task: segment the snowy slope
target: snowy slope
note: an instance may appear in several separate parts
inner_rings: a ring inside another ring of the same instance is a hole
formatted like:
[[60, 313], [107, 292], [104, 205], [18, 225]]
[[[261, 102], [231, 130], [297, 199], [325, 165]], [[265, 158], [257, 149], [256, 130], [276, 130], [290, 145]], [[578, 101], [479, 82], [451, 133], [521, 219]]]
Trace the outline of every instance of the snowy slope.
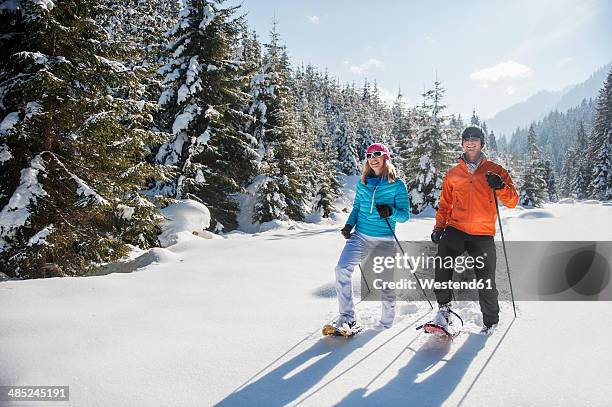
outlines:
[[[352, 340], [319, 337], [320, 326], [335, 317], [336, 301], [332, 291], [333, 269], [344, 243], [338, 232], [339, 225], [295, 225], [293, 230], [281, 227], [258, 234], [233, 233], [223, 238], [208, 239], [186, 232], [177, 233], [174, 245], [143, 254], [150, 264], [131, 273], [116, 273], [92, 277], [0, 282], [0, 385], [70, 385], [70, 406], [192, 406], [361, 405], [435, 406], [518, 405], [610, 405], [607, 390], [612, 372], [608, 322], [612, 319], [612, 303], [519, 303], [519, 318], [513, 321], [511, 304], [502, 303], [502, 320], [497, 331], [489, 338], [474, 334], [481, 322], [476, 304], [459, 304], [468, 331], [451, 343], [442, 343], [414, 330], [414, 326], [433, 317], [426, 302], [399, 304], [397, 324], [387, 331], [368, 330]], [[609, 228], [605, 226], [612, 214], [612, 205], [590, 202], [547, 205], [542, 211], [502, 210], [507, 238], [513, 240], [612, 240]], [[427, 239], [434, 220], [420, 217], [398, 227], [399, 239]], [[379, 311], [377, 303], [360, 303], [356, 308], [367, 327], [373, 326]]]

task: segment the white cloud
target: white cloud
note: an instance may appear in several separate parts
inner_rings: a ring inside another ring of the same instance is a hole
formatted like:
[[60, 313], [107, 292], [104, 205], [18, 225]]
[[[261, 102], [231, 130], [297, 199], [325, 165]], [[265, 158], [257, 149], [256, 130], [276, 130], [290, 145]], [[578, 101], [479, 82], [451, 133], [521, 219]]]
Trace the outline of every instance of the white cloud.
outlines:
[[506, 87], [505, 92], [506, 94], [511, 95], [515, 93], [517, 89], [517, 88], [511, 86], [507, 88]]
[[558, 61], [558, 66], [563, 66], [568, 64], [572, 62], [573, 60], [573, 58], [571, 57], [565, 57], [567, 58], [562, 58], [562, 59]]
[[430, 36], [425, 36], [425, 40], [431, 43], [435, 43], [436, 41]]
[[530, 67], [511, 60], [507, 61], [501, 62], [491, 67], [480, 69], [471, 73], [470, 77], [473, 81], [488, 82], [496, 82], [501, 79], [510, 78], [518, 78], [531, 76], [533, 71]]
[[359, 65], [351, 65], [350, 68], [351, 72], [358, 74], [361, 74], [367, 71], [372, 67], [381, 68], [385, 65], [379, 60], [373, 58], [369, 58], [366, 62]]
[[312, 24], [318, 24], [320, 22], [320, 18], [318, 16], [314, 15], [310, 16], [307, 16], [307, 21]]

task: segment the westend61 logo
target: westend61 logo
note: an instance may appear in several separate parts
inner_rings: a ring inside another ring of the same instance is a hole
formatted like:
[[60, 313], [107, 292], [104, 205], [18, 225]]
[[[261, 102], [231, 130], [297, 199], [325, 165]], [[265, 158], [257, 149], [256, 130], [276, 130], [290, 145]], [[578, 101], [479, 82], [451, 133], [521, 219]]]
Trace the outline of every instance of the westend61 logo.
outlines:
[[[472, 290], [493, 289], [493, 287], [491, 279], [482, 279], [467, 281], [443, 281], [437, 282], [433, 279], [423, 279], [419, 278], [420, 286], [427, 290], [441, 290], [445, 289], [462, 290]], [[415, 290], [419, 288], [416, 281], [404, 278], [397, 281], [385, 281], [381, 278], [373, 279], [373, 288], [379, 290]]]
[[429, 256], [422, 253], [418, 256], [413, 256], [406, 253], [402, 255], [398, 253], [394, 256], [373, 256], [373, 272], [379, 274], [386, 271], [400, 270], [404, 269], [414, 274], [417, 270], [424, 269], [432, 269], [437, 268], [454, 269], [455, 272], [462, 273], [469, 269], [481, 269], [485, 267], [484, 258], [487, 255], [474, 257], [470, 256], [459, 256], [455, 257], [447, 256]]

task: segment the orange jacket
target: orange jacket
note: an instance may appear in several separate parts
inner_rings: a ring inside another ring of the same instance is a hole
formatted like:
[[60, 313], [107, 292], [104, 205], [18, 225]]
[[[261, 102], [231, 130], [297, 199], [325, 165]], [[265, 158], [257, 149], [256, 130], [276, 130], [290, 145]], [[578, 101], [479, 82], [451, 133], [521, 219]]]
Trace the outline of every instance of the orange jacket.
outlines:
[[443, 228], [450, 226], [472, 235], [487, 235], [491, 236], [495, 235], [496, 209], [493, 200], [493, 191], [488, 184], [485, 176], [488, 170], [501, 176], [506, 186], [502, 189], [496, 191], [498, 199], [507, 207], [512, 208], [518, 204], [518, 193], [508, 173], [502, 166], [483, 158], [479, 166], [473, 174], [469, 173], [467, 165], [460, 157], [459, 164], [449, 170], [443, 180], [442, 191], [439, 204], [439, 208], [436, 214], [436, 228]]

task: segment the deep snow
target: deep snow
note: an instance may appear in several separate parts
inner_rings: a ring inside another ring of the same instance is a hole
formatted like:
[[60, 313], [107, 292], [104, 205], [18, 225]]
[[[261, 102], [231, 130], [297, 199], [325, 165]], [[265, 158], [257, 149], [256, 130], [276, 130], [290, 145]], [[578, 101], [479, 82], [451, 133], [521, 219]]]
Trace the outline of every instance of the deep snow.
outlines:
[[[333, 269], [344, 243], [338, 231], [343, 222], [342, 215], [335, 223], [279, 225], [274, 229], [254, 234], [236, 232], [224, 236], [195, 235], [172, 224], [175, 235], [166, 237], [173, 246], [134, 253], [122, 272], [141, 266], [134, 272], [84, 277], [0, 282], [0, 385], [70, 385], [70, 406], [203, 406], [348, 405], [456, 406], [505, 405], [609, 406], [608, 390], [612, 367], [608, 324], [612, 319], [612, 302], [550, 303], [520, 302], [518, 319], [513, 319], [511, 304], [503, 302], [500, 327], [488, 338], [477, 334], [481, 318], [476, 304], [463, 303], [456, 306], [467, 321], [466, 332], [447, 344], [413, 329], [433, 316], [426, 302], [399, 304], [395, 327], [384, 331], [369, 329], [354, 339], [320, 337], [320, 327], [334, 318], [337, 304], [333, 292]], [[570, 202], [545, 206], [539, 210], [501, 209], [507, 240], [612, 240], [609, 225], [612, 208], [609, 204]], [[397, 227], [400, 240], [428, 239], [434, 219], [421, 216]], [[366, 327], [375, 325], [380, 304], [365, 301], [356, 307]], [[192, 213], [181, 221], [184, 229], [198, 224], [193, 207], [188, 205]]]

